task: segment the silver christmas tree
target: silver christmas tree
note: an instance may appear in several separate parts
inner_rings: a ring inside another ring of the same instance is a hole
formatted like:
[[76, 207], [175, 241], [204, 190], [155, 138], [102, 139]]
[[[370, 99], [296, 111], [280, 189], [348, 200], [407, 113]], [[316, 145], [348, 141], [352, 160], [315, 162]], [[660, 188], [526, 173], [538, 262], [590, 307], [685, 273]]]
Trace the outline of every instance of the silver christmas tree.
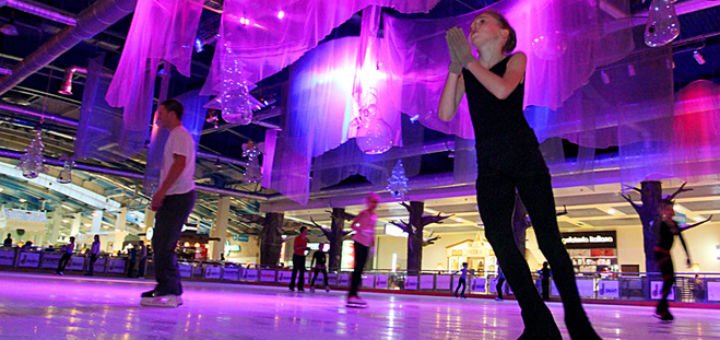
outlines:
[[408, 183], [408, 179], [405, 174], [405, 170], [403, 165], [402, 160], [398, 160], [398, 161], [392, 171], [392, 173], [388, 180], [388, 185], [386, 188], [394, 198], [403, 200], [406, 194], [409, 190]]
[[44, 145], [42, 139], [42, 131], [37, 128], [35, 137], [29, 144], [25, 151], [25, 154], [21, 157], [20, 162], [17, 166], [21, 170], [24, 177], [31, 179], [37, 178], [39, 174], [45, 172], [46, 168], [43, 163], [43, 155]]

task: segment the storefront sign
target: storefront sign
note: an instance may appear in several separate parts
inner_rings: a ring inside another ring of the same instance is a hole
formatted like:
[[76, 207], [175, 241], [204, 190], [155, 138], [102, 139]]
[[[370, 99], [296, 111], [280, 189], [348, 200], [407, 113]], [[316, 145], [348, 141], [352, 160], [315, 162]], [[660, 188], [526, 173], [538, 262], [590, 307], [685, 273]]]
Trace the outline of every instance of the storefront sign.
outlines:
[[0, 266], [12, 266], [14, 265], [15, 255], [15, 250], [13, 249], [10, 249], [6, 250], [0, 250]]
[[21, 252], [19, 257], [17, 266], [24, 268], [38, 268], [40, 264], [40, 253], [32, 252]]
[[[41, 268], [52, 269], [56, 269], [63, 254], [59, 253], [45, 253], [42, 258], [42, 261]], [[21, 255], [23, 254], [22, 252]]]
[[84, 264], [85, 258], [80, 256], [72, 256], [65, 270], [83, 271], [84, 269]]
[[486, 278], [473, 278], [471, 282], [471, 291], [477, 293], [485, 293], [486, 291], [486, 282], [487, 282]]
[[380, 289], [387, 289], [388, 287], [388, 276], [386, 275], [376, 275], [375, 278], [375, 288]]
[[239, 281], [241, 271], [239, 267], [231, 266], [225, 266], [223, 270], [222, 276], [224, 280], [237, 281]]
[[209, 265], [205, 267], [204, 278], [207, 279], [221, 279], [222, 269], [220, 266], [213, 265]]
[[620, 297], [619, 286], [619, 281], [615, 280], [600, 280], [598, 284], [598, 296], [601, 298], [612, 298], [616, 299]]
[[[663, 281], [651, 281], [650, 284], [650, 290], [651, 300], [660, 300], [662, 297], [662, 289]], [[674, 284], [671, 289], [670, 294], [668, 297], [669, 302], [670, 301], [674, 301], [675, 297], [674, 292], [675, 294]]]
[[178, 265], [178, 270], [180, 274], [180, 276], [186, 278], [190, 278], [192, 275], [192, 266], [190, 263], [186, 262], [179, 262]]
[[418, 277], [416, 276], [408, 276], [410, 275], [406, 276], [404, 288], [406, 290], [417, 290], [418, 286]]
[[362, 275], [362, 287], [370, 289], [370, 288], [374, 288], [374, 275], [364, 274], [366, 275]]
[[126, 258], [116, 258], [110, 257], [112, 258], [108, 258], [109, 263], [108, 261], [107, 271], [110, 273], [125, 273], [126, 262]]
[[233, 235], [233, 240], [241, 242], [249, 242], [249, 235], [243, 234], [241, 235]]
[[245, 280], [251, 282], [257, 282], [258, 278], [258, 270], [256, 269], [247, 269], [245, 272]]
[[720, 302], [720, 281], [707, 281], [707, 286], [708, 302]]
[[276, 278], [276, 270], [271, 270], [265, 269], [260, 271], [260, 282], [275, 282]]
[[436, 285], [435, 283], [436, 290], [452, 290], [451, 283], [452, 276], [450, 275], [438, 275], [436, 278]]
[[616, 248], [616, 231], [599, 231], [597, 232], [583, 232], [561, 233], [562, 241], [567, 249], [578, 249], [601, 248]]
[[423, 290], [430, 290], [434, 289], [434, 275], [421, 275], [420, 278], [420, 289]]

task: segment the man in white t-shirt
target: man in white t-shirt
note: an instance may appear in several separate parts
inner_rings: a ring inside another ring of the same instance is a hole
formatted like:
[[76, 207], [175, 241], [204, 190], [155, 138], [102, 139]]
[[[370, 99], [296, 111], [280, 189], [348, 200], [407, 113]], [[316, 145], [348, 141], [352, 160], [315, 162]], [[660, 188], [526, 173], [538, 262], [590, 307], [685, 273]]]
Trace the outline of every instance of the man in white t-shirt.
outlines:
[[141, 304], [147, 306], [176, 307], [182, 304], [182, 287], [175, 252], [176, 245], [180, 236], [182, 227], [193, 209], [196, 197], [193, 178], [195, 171], [195, 146], [192, 136], [182, 125], [183, 105], [176, 100], [170, 99], [160, 104], [156, 113], [156, 122], [158, 126], [170, 130], [169, 136], [164, 148], [160, 177], [160, 185], [152, 198], [151, 209], [156, 212], [152, 246], [154, 250], [154, 262], [157, 285], [153, 290], [141, 294]]

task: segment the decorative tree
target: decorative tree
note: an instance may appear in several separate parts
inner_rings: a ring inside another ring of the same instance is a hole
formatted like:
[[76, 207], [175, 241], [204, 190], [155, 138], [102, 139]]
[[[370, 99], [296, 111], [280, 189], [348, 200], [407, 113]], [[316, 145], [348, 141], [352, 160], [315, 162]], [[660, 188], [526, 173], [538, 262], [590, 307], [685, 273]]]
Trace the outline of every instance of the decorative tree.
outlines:
[[247, 158], [247, 164], [245, 175], [245, 181], [248, 183], [257, 183], [262, 181], [262, 172], [259, 157], [262, 154], [263, 150], [264, 143], [260, 143], [256, 144], [250, 140], [249, 142], [242, 145], [243, 152], [242, 156]]
[[405, 203], [400, 203], [409, 211], [409, 223], [401, 220], [399, 222], [391, 221], [390, 223], [398, 227], [408, 234], [408, 247], [407, 270], [409, 274], [417, 274], [422, 268], [422, 249], [424, 241], [423, 232], [425, 226], [434, 223], [440, 223], [451, 216], [441, 216], [441, 212], [436, 215], [429, 215], [423, 216], [424, 208], [424, 202], [411, 201], [409, 205]]
[[37, 178], [39, 174], [45, 172], [46, 168], [43, 163], [43, 155], [44, 145], [42, 139], [42, 131], [38, 128], [34, 137], [29, 144], [25, 151], [25, 154], [21, 157], [20, 162], [17, 167], [21, 169], [24, 177], [31, 179]]
[[[658, 270], [654, 257], [654, 248], [657, 242], [653, 222], [659, 218], [659, 205], [662, 198], [662, 189], [661, 182], [657, 181], [643, 181], [640, 188], [629, 186], [625, 187], [636, 191], [641, 194], [642, 205], [635, 203], [629, 194], [621, 193], [621, 196], [633, 207], [640, 217], [643, 227], [644, 247], [646, 267], [646, 272], [657, 272]], [[685, 189], [686, 181], [672, 194], [665, 197], [672, 200], [681, 193], [693, 190], [693, 189]], [[712, 216], [706, 220], [683, 228], [682, 231], [684, 231], [710, 221]]]
[[430, 234], [426, 237], [423, 238], [423, 247], [434, 244], [435, 241], [441, 238], [440, 236], [434, 236], [434, 232], [430, 232]]
[[409, 190], [408, 185], [408, 179], [405, 174], [405, 170], [403, 165], [402, 160], [398, 160], [395, 166], [392, 171], [392, 173], [388, 180], [388, 185], [386, 188], [390, 193], [392, 197], [402, 200], [404, 199], [405, 195]]

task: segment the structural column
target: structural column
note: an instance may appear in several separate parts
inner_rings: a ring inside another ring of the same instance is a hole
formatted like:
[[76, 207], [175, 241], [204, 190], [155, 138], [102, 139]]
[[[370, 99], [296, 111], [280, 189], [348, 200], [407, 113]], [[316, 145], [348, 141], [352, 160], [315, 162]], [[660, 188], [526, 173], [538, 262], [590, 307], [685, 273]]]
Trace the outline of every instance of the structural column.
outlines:
[[331, 237], [328, 237], [329, 245], [329, 269], [332, 273], [341, 269], [341, 264], [342, 244], [344, 236], [343, 232], [345, 220], [345, 208], [333, 208], [331, 218]]
[[412, 230], [408, 234], [407, 261], [407, 268], [408, 274], [417, 275], [422, 268], [423, 231], [424, 227], [423, 222], [424, 202], [415, 201], [411, 201], [408, 211], [409, 211], [409, 226]]
[[282, 228], [284, 221], [284, 213], [271, 213], [266, 213], [266, 215], [260, 237], [261, 239], [261, 249], [260, 254], [262, 267], [272, 268], [277, 266], [280, 259], [281, 249], [283, 241], [282, 238]]
[[80, 231], [80, 229], [82, 221], [82, 214], [78, 212], [74, 214], [74, 217], [71, 226], [70, 234], [69, 236], [77, 237]]
[[92, 216], [91, 234], [93, 235], [98, 234], [101, 232], [101, 228], [103, 215], [103, 211], [101, 210], [94, 210]]
[[221, 256], [220, 255], [224, 253], [224, 249], [227, 235], [227, 229], [229, 220], [230, 204], [230, 197], [226, 196], [227, 197], [221, 197], [218, 203], [218, 209], [216, 215], [216, 220], [211, 230], [211, 237], [221, 239], [212, 243], [211, 244], [212, 254], [211, 256], [213, 260], [220, 260]]

